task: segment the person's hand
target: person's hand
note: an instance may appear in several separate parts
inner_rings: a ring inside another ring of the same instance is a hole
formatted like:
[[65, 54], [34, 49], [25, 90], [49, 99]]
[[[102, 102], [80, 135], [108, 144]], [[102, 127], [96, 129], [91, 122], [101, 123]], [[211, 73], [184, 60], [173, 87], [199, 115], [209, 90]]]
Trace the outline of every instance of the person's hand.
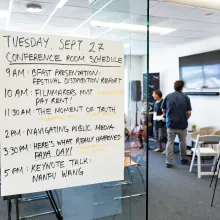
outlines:
[[162, 115], [163, 121], [166, 121], [166, 116], [164, 114]]

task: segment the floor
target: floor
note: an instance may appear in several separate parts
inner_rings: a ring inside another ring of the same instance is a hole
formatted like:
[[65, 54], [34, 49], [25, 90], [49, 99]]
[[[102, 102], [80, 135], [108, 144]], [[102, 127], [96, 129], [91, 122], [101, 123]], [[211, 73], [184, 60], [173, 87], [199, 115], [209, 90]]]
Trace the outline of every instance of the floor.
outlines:
[[213, 207], [210, 207], [213, 188], [209, 188], [211, 177], [203, 177], [200, 179], [198, 179], [196, 173], [196, 169], [193, 170], [193, 173], [189, 173], [189, 166], [185, 166], [180, 164], [179, 158], [178, 154], [175, 155], [174, 164], [175, 166], [171, 169], [167, 169], [165, 166], [164, 156], [163, 158], [159, 153], [149, 152], [149, 199], [149, 204], [148, 208], [149, 214], [149, 220], [172, 220], [170, 219], [179, 220], [220, 220], [220, 181], [217, 188]]
[[[178, 154], [174, 156], [174, 168], [170, 169], [165, 168], [164, 163], [165, 157], [150, 150], [149, 153], [149, 194], [148, 219], [151, 220], [210, 220], [220, 220], [220, 185], [217, 189], [214, 207], [210, 208], [211, 197], [214, 189], [209, 188], [210, 178], [197, 179], [196, 173], [188, 173], [189, 166], [180, 165]], [[96, 219], [101, 220], [146, 220], [146, 196], [131, 198], [133, 199], [114, 200], [115, 197], [134, 194], [143, 192], [143, 185], [136, 169], [132, 169], [133, 185], [108, 188], [104, 188], [102, 184], [80, 187], [75, 187], [57, 191], [59, 201], [56, 202], [62, 207], [62, 212], [65, 220], [92, 220]], [[21, 211], [22, 215], [27, 215], [38, 212], [51, 210], [50, 203], [46, 200], [36, 202], [21, 204]], [[0, 199], [0, 220], [7, 220], [6, 206], [6, 202]], [[56, 220], [55, 215], [50, 215], [31, 219], [36, 220]], [[145, 160], [141, 160], [141, 171], [145, 179], [146, 169], [146, 164]], [[136, 160], [142, 151], [132, 148], [132, 154]], [[124, 178], [128, 178], [127, 172]], [[13, 209], [13, 220], [15, 218]], [[53, 195], [57, 198], [56, 194]]]

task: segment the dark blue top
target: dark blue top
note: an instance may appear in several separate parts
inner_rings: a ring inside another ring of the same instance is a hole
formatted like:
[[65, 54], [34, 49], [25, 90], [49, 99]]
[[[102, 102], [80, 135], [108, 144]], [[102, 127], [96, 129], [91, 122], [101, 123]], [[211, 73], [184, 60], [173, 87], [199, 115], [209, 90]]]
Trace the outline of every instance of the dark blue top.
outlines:
[[[154, 107], [154, 112], [156, 112], [156, 116], [159, 116], [163, 114], [161, 106], [163, 102], [163, 101], [162, 99], [159, 103], [155, 102]], [[161, 128], [167, 125], [166, 124], [166, 123], [162, 121], [160, 121], [154, 120], [154, 127], [155, 125], [156, 129]]]
[[166, 124], [167, 128], [183, 130], [187, 128], [188, 126], [188, 117], [187, 112], [192, 110], [191, 105], [191, 103], [189, 97], [181, 92], [179, 92], [175, 91], [175, 92], [168, 94], [164, 100], [161, 106], [161, 108], [166, 110]]

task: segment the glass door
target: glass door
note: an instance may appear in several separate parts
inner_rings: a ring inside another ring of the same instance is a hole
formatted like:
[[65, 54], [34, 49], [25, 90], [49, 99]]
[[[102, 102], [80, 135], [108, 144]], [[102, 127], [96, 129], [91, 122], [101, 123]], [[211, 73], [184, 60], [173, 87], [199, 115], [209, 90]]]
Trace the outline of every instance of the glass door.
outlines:
[[[81, 155], [86, 155], [95, 152], [95, 157], [99, 162], [99, 169], [103, 175], [97, 178], [96, 171], [89, 168], [88, 178], [92, 184], [74, 183], [74, 177], [72, 183], [64, 179], [62, 185], [68, 185], [59, 189], [50, 189], [54, 199], [62, 215], [64, 220], [108, 220], [112, 219], [119, 220], [146, 220], [147, 204], [147, 159], [148, 149], [147, 145], [148, 119], [147, 115], [148, 97], [148, 81], [148, 77], [149, 45], [149, 0], [56, 0], [36, 0], [33, 5], [25, 1], [12, 1], [8, 4], [10, 19], [5, 19], [6, 25], [0, 29], [16, 32], [46, 36], [53, 36], [57, 39], [64, 35], [60, 45], [66, 50], [71, 50], [68, 62], [82, 62], [83, 58], [76, 58], [81, 60], [74, 60], [76, 43], [72, 38], [77, 39], [78, 48], [83, 49], [83, 43], [78, 40], [84, 39], [89, 49], [88, 55], [92, 70], [80, 80], [89, 82], [91, 91], [96, 89], [96, 78], [102, 85], [97, 92], [100, 96], [97, 103], [93, 102], [93, 107], [98, 109], [103, 115], [109, 115], [108, 119], [99, 117], [95, 118], [91, 109], [90, 118], [82, 119], [85, 124], [95, 123], [100, 124], [96, 136], [105, 136], [106, 142], [100, 143], [98, 147], [93, 144], [86, 144], [79, 141], [77, 146], [81, 151]], [[56, 215], [48, 213], [52, 208], [48, 196], [45, 192], [32, 193], [22, 194], [19, 203], [20, 216], [37, 217], [43, 220], [56, 219]], [[7, 219], [7, 201], [0, 200], [0, 220]], [[123, 140], [114, 142], [118, 137], [114, 134], [112, 127], [116, 127], [120, 131], [120, 136]], [[80, 64], [81, 71], [86, 71], [86, 65]], [[105, 70], [99, 70], [101, 65], [105, 65]], [[15, 209], [12, 209], [12, 216], [16, 216]], [[90, 103], [89, 99], [83, 103], [83, 105]], [[78, 88], [74, 83], [71, 89]], [[112, 175], [115, 181], [110, 181]], [[38, 77], [41, 82], [43, 77]], [[58, 107], [63, 107], [61, 102]], [[120, 71], [115, 67], [121, 67]], [[106, 124], [103, 128], [101, 123]], [[71, 115], [70, 120], [75, 116]], [[4, 81], [0, 81], [2, 86]], [[118, 118], [118, 122], [114, 117]]]

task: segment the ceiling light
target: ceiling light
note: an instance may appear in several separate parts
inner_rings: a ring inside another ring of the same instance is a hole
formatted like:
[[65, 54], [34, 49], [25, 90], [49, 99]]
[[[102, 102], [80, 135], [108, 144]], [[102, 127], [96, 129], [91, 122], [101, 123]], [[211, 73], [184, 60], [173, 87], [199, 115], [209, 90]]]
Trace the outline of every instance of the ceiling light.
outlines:
[[131, 36], [129, 35], [131, 34], [127, 35], [123, 37], [121, 38], [124, 39], [125, 39]]
[[153, 34], [156, 34], [165, 35], [170, 33], [176, 31], [176, 29], [166, 28], [154, 26], [150, 26], [149, 28], [149, 32]]
[[96, 15], [105, 8], [112, 2], [115, 0], [111, 0], [109, 1], [102, 7], [93, 14], [81, 24], [75, 29], [74, 29], [73, 33], [70, 33], [70, 35], [71, 35], [80, 28], [88, 22]]
[[92, 5], [93, 5], [99, 1], [100, 0], [89, 0], [89, 4]]
[[[107, 30], [94, 37], [95, 38], [97, 38], [113, 30], [113, 28], [108, 28]], [[120, 24], [124, 23], [128, 20], [127, 19], [122, 22]]]
[[57, 9], [56, 7], [52, 12], [51, 14], [42, 26], [40, 30], [38, 31], [41, 32], [42, 32], [44, 28], [50, 20], [51, 18], [55, 13]]
[[60, 0], [60, 1], [57, 5], [56, 7], [59, 8], [61, 8], [66, 4], [67, 0]]
[[42, 32], [44, 28], [50, 20], [57, 10], [58, 9], [63, 7], [63, 5], [68, 1], [66, 0], [60, 0], [60, 1], [56, 6], [48, 18], [42, 26], [40, 30], [38, 31], [41, 32]]
[[11, 14], [12, 8], [12, 4], [13, 0], [10, 0], [9, 5], [8, 15], [7, 16], [6, 27], [7, 31], [9, 29], [9, 25]]
[[9, 12], [5, 10], [0, 10], [0, 17], [3, 18], [8, 16], [9, 14]]
[[218, 0], [165, 0], [165, 2], [167, 2], [177, 4], [192, 6], [204, 8], [220, 10], [220, 1]]
[[[135, 32], [146, 33], [147, 31], [147, 26], [140, 25], [136, 25], [121, 23], [111, 23], [95, 21], [91, 21], [91, 26], [101, 27], [105, 28], [109, 28], [122, 30]], [[176, 29], [166, 28], [151, 26], [150, 25], [149, 32], [153, 34], [157, 34], [164, 35], [170, 33], [174, 31], [176, 31]]]
[[29, 3], [28, 5], [27, 3], [26, 9], [28, 12], [37, 13], [42, 11], [42, 9], [41, 5], [33, 3]]

